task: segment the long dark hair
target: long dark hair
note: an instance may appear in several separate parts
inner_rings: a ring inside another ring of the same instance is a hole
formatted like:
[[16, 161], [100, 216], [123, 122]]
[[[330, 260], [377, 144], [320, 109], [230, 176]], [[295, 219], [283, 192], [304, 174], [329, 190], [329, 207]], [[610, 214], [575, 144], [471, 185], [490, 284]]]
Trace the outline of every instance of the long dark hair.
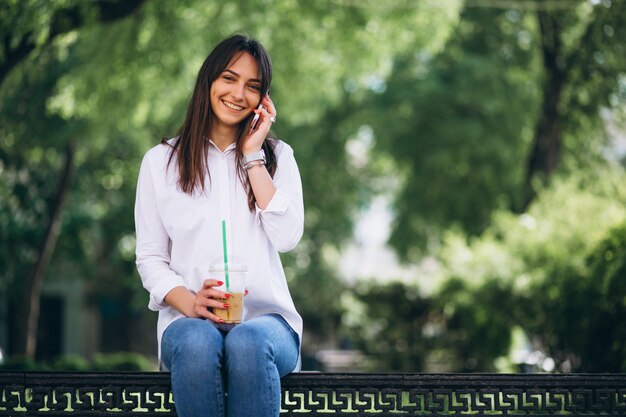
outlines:
[[[209, 149], [209, 134], [215, 116], [210, 103], [210, 89], [212, 84], [226, 68], [236, 54], [242, 52], [248, 52], [258, 63], [260, 74], [260, 98], [264, 97], [269, 90], [272, 78], [272, 65], [270, 56], [264, 47], [257, 41], [244, 35], [237, 34], [229, 37], [220, 42], [208, 55], [199, 71], [184, 121], [177, 134], [179, 138], [169, 145], [173, 148], [169, 158], [168, 167], [176, 154], [176, 165], [178, 169], [178, 187], [187, 194], [192, 194], [196, 191], [204, 191], [204, 185], [205, 175], [209, 174], [209, 170], [207, 157]], [[254, 210], [256, 200], [241, 161], [243, 156], [242, 147], [244, 138], [254, 113], [241, 122], [237, 130], [236, 139], [236, 155], [238, 175], [247, 192], [249, 209]], [[276, 158], [274, 150], [274, 138], [269, 134], [262, 147], [266, 155], [268, 171], [273, 178], [276, 169]], [[167, 143], [165, 137], [161, 143]]]

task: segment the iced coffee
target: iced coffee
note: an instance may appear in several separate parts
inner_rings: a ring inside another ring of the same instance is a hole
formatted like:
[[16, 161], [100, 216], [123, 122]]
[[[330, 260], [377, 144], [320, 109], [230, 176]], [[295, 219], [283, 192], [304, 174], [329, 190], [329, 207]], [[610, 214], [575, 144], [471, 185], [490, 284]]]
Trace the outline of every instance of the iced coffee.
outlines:
[[226, 308], [213, 308], [214, 314], [221, 318], [227, 326], [231, 327], [241, 322], [243, 317], [243, 312], [245, 285], [247, 270], [246, 266], [240, 263], [228, 263], [227, 265], [218, 262], [211, 265], [209, 273], [210, 278], [223, 282], [222, 286], [215, 288], [230, 295], [228, 298], [220, 298], [218, 300], [229, 306]]

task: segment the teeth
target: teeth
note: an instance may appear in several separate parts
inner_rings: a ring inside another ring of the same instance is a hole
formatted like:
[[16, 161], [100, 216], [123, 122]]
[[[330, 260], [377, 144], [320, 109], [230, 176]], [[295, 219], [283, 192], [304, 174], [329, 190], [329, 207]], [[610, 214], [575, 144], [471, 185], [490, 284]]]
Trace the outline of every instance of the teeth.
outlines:
[[224, 101], [222, 102], [228, 107], [234, 110], [238, 110], [237, 111], [245, 109], [243, 108], [245, 107], [238, 106], [228, 102]]

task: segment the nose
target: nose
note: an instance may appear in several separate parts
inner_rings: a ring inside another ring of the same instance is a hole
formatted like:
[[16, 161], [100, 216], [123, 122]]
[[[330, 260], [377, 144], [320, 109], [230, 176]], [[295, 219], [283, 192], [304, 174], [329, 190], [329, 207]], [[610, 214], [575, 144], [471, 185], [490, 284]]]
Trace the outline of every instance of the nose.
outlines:
[[231, 91], [231, 95], [232, 95], [234, 99], [241, 100], [243, 100], [245, 96], [245, 85], [243, 84], [235, 84], [232, 89]]

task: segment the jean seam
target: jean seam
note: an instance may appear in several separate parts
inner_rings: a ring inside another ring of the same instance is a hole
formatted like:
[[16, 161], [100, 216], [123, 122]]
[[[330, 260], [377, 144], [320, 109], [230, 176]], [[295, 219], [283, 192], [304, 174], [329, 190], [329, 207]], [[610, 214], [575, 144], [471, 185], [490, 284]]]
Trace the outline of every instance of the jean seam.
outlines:
[[278, 381], [278, 385], [277, 387], [275, 375], [279, 375], [276, 363], [275, 353], [273, 353], [274, 357], [274, 361], [267, 361], [267, 373], [269, 380], [267, 386], [269, 388], [267, 392], [267, 399], [271, 405], [272, 416], [277, 416], [280, 411], [275, 409], [275, 400], [272, 394], [276, 392], [277, 389], [280, 393], [280, 380]]
[[221, 377], [221, 370], [216, 373], [215, 377], [217, 396], [217, 400], [218, 412], [219, 416], [225, 416], [226, 414], [225, 409], [224, 390]]

